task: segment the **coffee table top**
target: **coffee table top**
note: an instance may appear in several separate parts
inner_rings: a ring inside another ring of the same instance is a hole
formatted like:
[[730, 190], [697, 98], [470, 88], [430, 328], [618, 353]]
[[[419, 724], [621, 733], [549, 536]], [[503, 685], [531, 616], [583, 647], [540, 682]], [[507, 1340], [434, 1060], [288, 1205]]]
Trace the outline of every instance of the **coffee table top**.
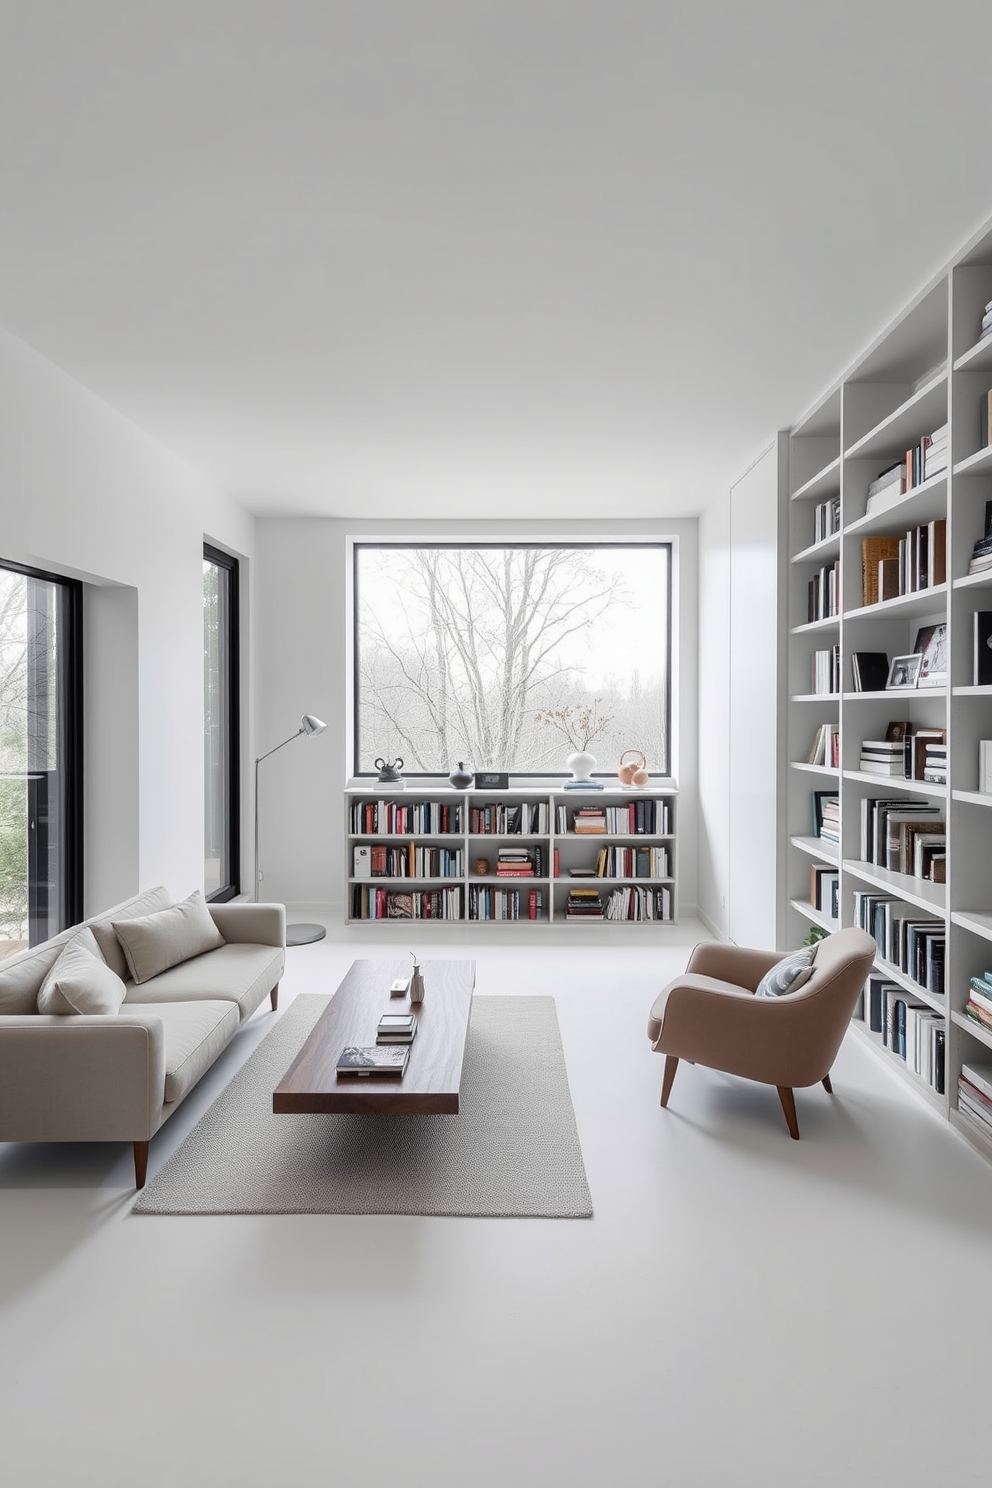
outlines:
[[[445, 1114], [458, 1112], [461, 1073], [475, 979], [474, 960], [426, 961], [420, 965], [425, 987], [424, 1002], [411, 1005], [408, 997], [391, 998], [388, 990], [393, 979], [408, 976], [413, 966], [409, 958], [404, 961], [380, 960], [355, 961], [273, 1094], [273, 1113], [342, 1113]], [[345, 1045], [374, 1045], [378, 1020], [383, 1012], [413, 1011], [418, 1020], [418, 1032], [410, 1047], [410, 1056], [404, 1076], [337, 1077], [336, 1063]]]

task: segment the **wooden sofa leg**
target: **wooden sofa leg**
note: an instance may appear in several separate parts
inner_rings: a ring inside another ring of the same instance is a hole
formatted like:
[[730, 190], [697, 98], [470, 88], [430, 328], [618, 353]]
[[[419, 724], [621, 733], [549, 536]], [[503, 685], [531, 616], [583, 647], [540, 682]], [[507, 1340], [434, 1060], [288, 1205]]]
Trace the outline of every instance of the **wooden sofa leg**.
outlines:
[[823, 1078], [822, 1083], [823, 1087], [828, 1094], [833, 1094], [832, 1084], [831, 1083], [829, 1074]]
[[139, 1190], [144, 1187], [146, 1180], [149, 1145], [149, 1141], [137, 1141], [133, 1143], [135, 1175], [135, 1187]]
[[667, 1055], [666, 1059], [660, 1103], [663, 1108], [667, 1106], [668, 1101], [679, 1062], [679, 1057]]
[[777, 1087], [781, 1103], [791, 1137], [797, 1141], [800, 1137], [793, 1091], [788, 1087]]
[[278, 1004], [279, 984], [276, 984], [276, 986], [272, 988], [270, 994], [271, 1008], [273, 1012], [277, 1010]]

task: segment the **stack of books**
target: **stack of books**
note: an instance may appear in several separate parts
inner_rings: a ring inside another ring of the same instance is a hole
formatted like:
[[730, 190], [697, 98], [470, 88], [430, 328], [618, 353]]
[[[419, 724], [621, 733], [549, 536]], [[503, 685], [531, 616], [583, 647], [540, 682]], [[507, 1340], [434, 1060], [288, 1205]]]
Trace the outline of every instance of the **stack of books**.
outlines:
[[861, 745], [860, 770], [865, 773], [895, 777], [905, 777], [905, 751], [904, 740], [864, 740]]
[[958, 1114], [988, 1141], [992, 1141], [992, 1064], [962, 1064], [958, 1088]]
[[534, 877], [536, 870], [533, 849], [500, 846], [497, 853], [496, 868], [496, 877]]
[[921, 468], [920, 479], [924, 481], [946, 471], [948, 463], [948, 426], [946, 422], [932, 432], [931, 436], [925, 436], [920, 446], [921, 453], [920, 458]]
[[866, 505], [866, 516], [895, 502], [905, 493], [905, 461], [901, 460], [884, 469], [868, 486]]
[[595, 888], [569, 888], [565, 909], [565, 919], [589, 919], [602, 920], [604, 916], [604, 908], [599, 890]]
[[925, 747], [925, 755], [923, 779], [927, 782], [945, 785], [947, 781], [947, 743], [935, 742], [926, 742]]
[[380, 1016], [377, 1028], [376, 1041], [377, 1045], [392, 1044], [408, 1044], [412, 1042], [417, 1032], [417, 1020], [412, 1012], [403, 1013], [386, 1013]]
[[992, 300], [985, 305], [982, 319], [979, 339], [982, 339], [992, 331]]
[[992, 1032], [992, 972], [987, 971], [970, 979], [970, 989], [965, 1011], [966, 1016], [988, 1032]]
[[822, 798], [820, 806], [819, 830], [817, 834], [822, 840], [839, 845], [840, 807], [839, 796], [829, 795]]
[[607, 824], [605, 812], [602, 808], [594, 807], [582, 807], [575, 810], [573, 817], [573, 831], [578, 834], [605, 834], [607, 830]]

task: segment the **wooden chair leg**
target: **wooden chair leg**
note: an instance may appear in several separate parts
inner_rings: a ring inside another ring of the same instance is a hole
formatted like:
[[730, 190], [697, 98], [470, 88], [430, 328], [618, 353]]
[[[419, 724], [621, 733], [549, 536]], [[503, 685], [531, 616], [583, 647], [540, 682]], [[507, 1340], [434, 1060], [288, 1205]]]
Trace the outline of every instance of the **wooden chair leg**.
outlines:
[[277, 1010], [278, 1004], [279, 984], [277, 984], [270, 990], [270, 996], [271, 1008], [273, 1012]]
[[679, 1062], [678, 1057], [667, 1054], [666, 1059], [660, 1105], [666, 1108]]
[[822, 1083], [823, 1087], [828, 1094], [833, 1094], [832, 1086], [829, 1074], [823, 1078]]
[[793, 1139], [798, 1140], [800, 1136], [793, 1091], [790, 1087], [777, 1087], [779, 1096], [790, 1134]]
[[135, 1178], [135, 1187], [139, 1190], [143, 1188], [146, 1180], [149, 1145], [149, 1141], [137, 1141], [133, 1143]]

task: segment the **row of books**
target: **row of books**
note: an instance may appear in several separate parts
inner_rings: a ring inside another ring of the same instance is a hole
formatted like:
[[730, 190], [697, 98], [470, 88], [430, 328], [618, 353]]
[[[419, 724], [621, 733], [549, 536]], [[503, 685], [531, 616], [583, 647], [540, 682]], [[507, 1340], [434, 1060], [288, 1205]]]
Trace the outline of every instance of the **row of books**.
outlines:
[[860, 841], [862, 861], [891, 871], [932, 880], [931, 865], [935, 855], [946, 857], [946, 825], [940, 810], [917, 798], [884, 797], [863, 797], [861, 803]]
[[352, 918], [362, 920], [412, 919], [421, 920], [460, 920], [463, 916], [462, 887], [407, 892], [388, 890], [367, 885], [354, 885], [352, 899]]
[[587, 834], [604, 833], [615, 835], [667, 835], [671, 832], [669, 802], [654, 798], [629, 800], [622, 805], [578, 808], [572, 812], [570, 821], [568, 808], [563, 805], [556, 806], [556, 832], [562, 836], [570, 831]]
[[839, 768], [839, 726], [834, 723], [825, 723], [817, 726], [809, 754], [807, 764]]
[[837, 869], [831, 865], [811, 864], [811, 886], [810, 903], [813, 908], [835, 920], [839, 919], [839, 874]]
[[840, 689], [840, 647], [836, 644], [829, 648], [814, 650], [811, 659], [811, 693], [819, 695], [835, 695]]
[[414, 802], [405, 801], [401, 804], [391, 798], [352, 802], [350, 813], [350, 830], [353, 834], [376, 835], [427, 835], [436, 836], [461, 833], [462, 829], [462, 809], [459, 803], [426, 800]]
[[813, 517], [813, 544], [818, 543], [839, 532], [841, 523], [840, 504], [840, 498], [838, 494], [815, 506]]
[[486, 803], [472, 806], [469, 811], [469, 830], [472, 835], [489, 835], [547, 834], [549, 827], [549, 803], [544, 801], [511, 805], [501, 802]]
[[474, 884], [469, 887], [468, 911], [470, 920], [479, 921], [541, 920], [545, 918], [545, 899], [543, 889], [509, 889], [480, 884]]
[[864, 992], [864, 1013], [866, 1028], [880, 1035], [882, 1044], [937, 1093], [942, 1094], [945, 1088], [946, 1036], [942, 1014], [919, 1001], [898, 984], [877, 973], [867, 979]]
[[862, 604], [866, 606], [946, 583], [946, 518], [937, 518], [908, 530], [905, 534], [874, 535], [862, 538]]
[[992, 1141], [992, 1063], [963, 1063], [958, 1084], [958, 1112], [964, 1121], [988, 1141]]
[[353, 851], [353, 873], [355, 878], [392, 877], [440, 878], [461, 877], [463, 870], [463, 857], [461, 849], [419, 846], [412, 842], [402, 845], [394, 846], [383, 844], [356, 844]]
[[807, 622], [812, 622], [838, 615], [840, 607], [840, 559], [838, 558], [831, 565], [822, 567], [809, 579], [807, 589]]
[[669, 853], [663, 845], [647, 847], [612, 847], [599, 849], [594, 872], [597, 877], [616, 878], [642, 878], [649, 879], [670, 877]]
[[948, 425], [946, 421], [929, 434], [922, 437], [919, 443], [907, 449], [901, 458], [885, 467], [869, 484], [866, 502], [866, 515], [870, 515], [897, 501], [916, 486], [946, 471], [948, 464]]
[[894, 778], [921, 780], [936, 784], [945, 784], [947, 777], [947, 735], [945, 729], [922, 727], [913, 732], [910, 724], [897, 726], [903, 737], [862, 741], [859, 766], [862, 772]]
[[944, 922], [925, 915], [893, 896], [866, 891], [855, 891], [854, 896], [854, 923], [876, 939], [879, 955], [930, 993], [943, 996], [946, 946], [946, 930]]
[[607, 903], [605, 918], [612, 921], [670, 921], [673, 913], [673, 901], [672, 890], [666, 886], [651, 889], [629, 886], [614, 888]]

